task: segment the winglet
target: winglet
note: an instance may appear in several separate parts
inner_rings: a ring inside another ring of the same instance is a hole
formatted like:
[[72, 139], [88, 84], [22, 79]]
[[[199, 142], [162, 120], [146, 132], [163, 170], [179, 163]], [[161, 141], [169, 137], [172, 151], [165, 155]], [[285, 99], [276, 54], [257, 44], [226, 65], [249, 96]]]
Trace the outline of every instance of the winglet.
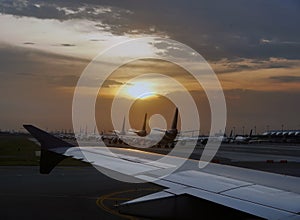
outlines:
[[60, 162], [64, 159], [67, 157], [65, 156], [57, 153], [52, 151], [50, 151], [56, 148], [68, 148], [73, 147], [75, 146], [62, 140], [38, 128], [32, 125], [23, 125], [24, 128], [35, 138], [40, 142], [41, 146], [40, 168], [40, 173], [45, 174], [49, 174], [54, 167]]
[[67, 158], [68, 157], [54, 152], [42, 149], [41, 148], [40, 165], [40, 173], [43, 174], [49, 174], [56, 166], [59, 163], [63, 160]]
[[75, 146], [58, 138], [36, 127], [32, 125], [23, 125], [24, 128], [35, 138], [40, 142], [41, 146], [41, 148], [47, 150], [56, 148], [65, 147], [70, 148], [68, 147], [73, 147]]

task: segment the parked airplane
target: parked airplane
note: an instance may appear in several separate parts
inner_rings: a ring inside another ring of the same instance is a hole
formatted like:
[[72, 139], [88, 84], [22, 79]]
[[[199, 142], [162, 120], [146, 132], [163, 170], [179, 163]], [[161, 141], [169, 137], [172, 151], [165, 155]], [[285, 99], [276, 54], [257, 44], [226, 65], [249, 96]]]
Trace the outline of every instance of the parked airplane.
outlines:
[[225, 136], [225, 139], [223, 139], [223, 143], [228, 143], [232, 142], [233, 138], [233, 131], [232, 129], [229, 135], [230, 136]]
[[[300, 178], [289, 176], [230, 166], [210, 163], [200, 170], [198, 166], [199, 162], [194, 160], [166, 155], [167, 160], [160, 160], [163, 155], [125, 148], [112, 148], [113, 154], [104, 147], [77, 147], [61, 140], [38, 128], [31, 125], [23, 125], [41, 144], [40, 173], [48, 174], [63, 159], [70, 157], [91, 163], [96, 167], [107, 172], [117, 173], [123, 177], [133, 178], [136, 182], [153, 180], [154, 184], [164, 187], [162, 191], [151, 194], [122, 203], [117, 207], [120, 213], [154, 219], [187, 219], [201, 217], [215, 219], [222, 216], [228, 219], [300, 219]], [[172, 140], [177, 131], [173, 129], [167, 133], [168, 140]], [[175, 165], [184, 161], [184, 166], [179, 169]]]
[[147, 114], [145, 114], [143, 126], [141, 130], [133, 130], [133, 132], [122, 135], [121, 133], [115, 133], [115, 135], [110, 135], [112, 134], [102, 136], [102, 139], [104, 143], [110, 146], [112, 146], [116, 144], [127, 146], [129, 145], [132, 146], [146, 147], [150, 146], [165, 147], [173, 147], [175, 143], [175, 139], [178, 133], [177, 127], [178, 115], [178, 107], [177, 109], [176, 107], [175, 112], [173, 119], [171, 128], [166, 130], [162, 129], [155, 128], [151, 130], [151, 131], [147, 136], [146, 128]]
[[272, 131], [267, 131], [265, 132], [257, 138], [260, 141], [279, 142], [299, 143], [300, 143], [300, 130], [270, 130]]
[[233, 138], [231, 142], [241, 144], [243, 143], [244, 144], [250, 143], [249, 142], [252, 138], [252, 134], [253, 130], [251, 128], [249, 135], [243, 136], [245, 135], [237, 135]]
[[147, 118], [147, 113], [145, 113], [145, 115], [143, 125], [141, 130], [129, 129], [130, 130], [126, 132], [125, 129], [125, 117], [124, 117], [121, 131], [115, 130], [111, 131], [113, 132], [109, 134], [104, 134], [101, 136], [101, 140], [106, 144], [109, 145], [122, 144], [128, 146], [125, 141], [124, 143], [124, 137], [137, 138], [137, 136], [142, 137], [146, 136], [147, 134], [146, 128]]
[[122, 129], [121, 131], [117, 130], [113, 130], [112, 132], [117, 135], [121, 135], [136, 134], [141, 137], [143, 137], [147, 135], [146, 127], [147, 119], [147, 113], [145, 113], [142, 129], [140, 130], [138, 130], [130, 128], [129, 131], [126, 132], [125, 129], [125, 117], [124, 117], [122, 125]]
[[114, 130], [114, 134], [115, 133], [119, 135], [125, 135], [126, 134], [125, 127], [125, 115], [123, 119], [122, 130], [120, 131]]
[[232, 142], [233, 138], [232, 133], [233, 135], [233, 133], [232, 129], [229, 136], [226, 136], [226, 134], [220, 134], [213, 136], [199, 136], [198, 139], [198, 143], [203, 144], [201, 145], [206, 145], [208, 141], [208, 139], [211, 139], [213, 141], [217, 141], [223, 143], [228, 143]]

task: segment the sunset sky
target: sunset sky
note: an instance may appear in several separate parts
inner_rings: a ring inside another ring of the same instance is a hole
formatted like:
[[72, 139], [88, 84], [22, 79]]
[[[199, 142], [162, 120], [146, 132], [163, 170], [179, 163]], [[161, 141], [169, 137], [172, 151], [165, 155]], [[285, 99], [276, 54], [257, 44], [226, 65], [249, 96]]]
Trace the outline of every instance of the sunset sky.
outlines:
[[[283, 124], [285, 129], [300, 129], [300, 31], [299, 27], [300, 17], [300, 3], [296, 0], [274, 1], [239, 0], [217, 1], [190, 1], [168, 0], [163, 1], [111, 0], [98, 1], [94, 0], [78, 1], [56, 0], [52, 1], [0, 0], [0, 72], [1, 76], [0, 87], [1, 101], [0, 128], [20, 130], [23, 123], [34, 124], [42, 128], [55, 129], [72, 129], [72, 101], [75, 87], [82, 72], [93, 58], [113, 45], [128, 40], [141, 37], [160, 37], [176, 40], [192, 48], [204, 57], [218, 77], [224, 91], [227, 105], [227, 132], [235, 127], [237, 133], [241, 133], [243, 126], [246, 132], [255, 126], [260, 133], [268, 128], [281, 129]], [[199, 85], [192, 83], [192, 79], [176, 66], [150, 60], [143, 60], [133, 64], [134, 68], [129, 66], [124, 66], [111, 75], [103, 84], [96, 107], [96, 115], [99, 122], [98, 129], [111, 130], [111, 123], [108, 119], [110, 104], [116, 91], [123, 86], [127, 86], [124, 98], [134, 98], [135, 89], [143, 88], [150, 92], [165, 89], [165, 93], [179, 93], [178, 89], [157, 79], [150, 79], [147, 85], [137, 81], [128, 83], [129, 75], [137, 75], [141, 72], [163, 72], [180, 79], [191, 93], [198, 106], [203, 125], [202, 129], [205, 134], [209, 128], [209, 112], [207, 100]], [[137, 101], [130, 117], [133, 126], [138, 129], [141, 124], [145, 110], [154, 115], [157, 111], [164, 115], [169, 124], [174, 111], [168, 101], [156, 95]], [[153, 45], [148, 48], [120, 52], [119, 57], [127, 53], [150, 52], [162, 49], [162, 45]], [[175, 52], [169, 47], [169, 53]]]

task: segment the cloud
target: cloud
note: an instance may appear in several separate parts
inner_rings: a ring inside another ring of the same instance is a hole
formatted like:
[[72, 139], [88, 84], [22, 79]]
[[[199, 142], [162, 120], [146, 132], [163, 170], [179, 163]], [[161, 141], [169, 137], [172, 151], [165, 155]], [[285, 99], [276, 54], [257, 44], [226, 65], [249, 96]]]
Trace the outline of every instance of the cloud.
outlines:
[[90, 41], [96, 41], [94, 42], [101, 41], [105, 41], [102, 39], [90, 39]]
[[281, 41], [277, 39], [266, 39], [262, 38], [261, 40], [260, 38], [260, 43], [263, 44], [267, 44], [280, 45], [284, 45], [299, 46], [300, 42], [298, 41]]
[[104, 81], [102, 85], [102, 87], [110, 88], [111, 87], [116, 86], [120, 86], [124, 84], [125, 83], [115, 80], [108, 79]]
[[276, 82], [289, 83], [293, 83], [297, 82], [300, 83], [300, 76], [294, 76], [284, 75], [282, 76], [274, 76], [270, 77], [271, 80]]
[[17, 16], [32, 17], [42, 19], [56, 19], [62, 21], [76, 19], [83, 19], [100, 22], [99, 28], [103, 29], [107, 29], [108, 25], [111, 26], [117, 25], [119, 23], [125, 22], [127, 15], [131, 13], [129, 10], [123, 9], [115, 6], [103, 5], [96, 2], [91, 1], [87, 1], [84, 4], [76, 2], [62, 1], [21, 1], [16, 0], [12, 1], [7, 1], [5, 0], [0, 2], [0, 6], [2, 7], [2, 13], [9, 14]]
[[287, 74], [297, 75], [300, 69], [299, 69], [289, 70], [284, 69], [279, 72], [275, 69], [269, 70], [268, 69], [264, 70], [245, 71], [242, 73], [238, 72], [236, 73], [225, 74], [219, 75], [220, 81], [224, 90], [239, 89], [247, 89], [257, 91], [266, 91], [264, 92], [273, 91], [283, 92], [294, 91], [300, 91], [299, 81], [291, 81], [287, 83], [282, 81], [276, 80], [270, 80], [270, 78], [275, 77], [282, 75], [289, 75]]
[[271, 58], [265, 59], [258, 59], [240, 58], [228, 59], [226, 58], [215, 61], [210, 62], [210, 63], [214, 70], [217, 74], [224, 74], [229, 73], [246, 71], [253, 70], [277, 69], [283, 69], [299, 68], [300, 66], [300, 60], [294, 60], [283, 58], [269, 57]]
[[36, 43], [30, 42], [25, 42], [22, 44], [29, 45], [34, 45]]
[[59, 45], [66, 47], [72, 47], [77, 45], [73, 44], [64, 43]]
[[255, 91], [280, 91], [284, 92], [291, 91], [299, 91], [300, 89], [298, 77], [300, 77], [300, 60], [294, 60], [282, 58], [275, 58], [273, 57], [268, 59], [248, 59], [244, 58], [228, 59], [223, 59], [214, 62], [210, 62], [210, 64], [215, 72], [216, 72], [224, 90], [241, 89], [249, 89]]
[[[48, 52], [63, 54], [69, 56], [85, 57], [91, 59], [102, 49], [107, 47], [123, 39], [129, 39], [125, 37], [115, 37], [110, 33], [106, 31], [100, 31], [94, 26], [99, 22], [95, 22], [86, 20], [70, 20], [62, 21], [51, 19], [41, 19], [25, 17], [20, 18], [10, 15], [4, 15], [0, 14], [0, 29], [2, 30], [0, 38], [0, 43], [4, 43], [17, 46], [24, 45], [24, 42], [32, 42], [36, 43], [31, 45], [25, 44], [25, 45]], [[103, 40], [100, 42], [93, 42], [88, 39], [98, 39]], [[69, 46], [68, 50], [65, 49]]]
[[98, 24], [99, 31], [108, 31], [114, 35], [146, 35], [167, 36], [184, 43], [198, 51], [201, 55], [210, 60], [218, 60], [225, 57], [231, 59], [236, 57], [255, 58], [283, 57], [291, 59], [300, 59], [300, 29], [296, 28], [300, 18], [298, 2], [293, 0], [264, 2], [258, 1], [244, 1], [242, 5], [235, 0], [224, 1], [198, 1], [192, 0], [188, 3], [178, 0], [167, 0], [157, 4], [152, 1], [134, 1], [130, 0], [116, 1], [105, 0], [100, 3], [95, 0], [88, 0], [83, 3], [71, 1], [61, 1], [55, 0], [50, 2], [45, 0], [27, 1], [13, 1], [5, 0], [0, 3], [3, 13], [19, 16], [26, 16], [44, 19], [56, 19], [62, 21], [76, 19], [84, 19], [100, 23]]

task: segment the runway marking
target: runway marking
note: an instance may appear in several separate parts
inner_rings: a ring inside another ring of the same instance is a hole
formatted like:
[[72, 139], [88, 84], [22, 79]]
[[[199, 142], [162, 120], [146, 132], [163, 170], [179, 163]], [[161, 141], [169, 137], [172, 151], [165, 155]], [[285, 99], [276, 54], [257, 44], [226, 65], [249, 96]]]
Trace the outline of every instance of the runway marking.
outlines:
[[108, 206], [103, 203], [106, 201], [115, 201], [117, 205], [119, 200], [123, 202], [128, 201], [135, 198], [123, 197], [119, 197], [115, 195], [117, 195], [127, 193], [139, 192], [146, 191], [157, 191], [160, 189], [158, 188], [142, 188], [140, 189], [133, 189], [121, 191], [119, 191], [104, 195], [100, 196], [96, 201], [97, 206], [104, 210], [105, 211], [113, 215], [114, 215], [127, 219], [134, 220], [138, 220], [138, 218], [131, 216], [119, 213], [118, 210], [115, 210]]

